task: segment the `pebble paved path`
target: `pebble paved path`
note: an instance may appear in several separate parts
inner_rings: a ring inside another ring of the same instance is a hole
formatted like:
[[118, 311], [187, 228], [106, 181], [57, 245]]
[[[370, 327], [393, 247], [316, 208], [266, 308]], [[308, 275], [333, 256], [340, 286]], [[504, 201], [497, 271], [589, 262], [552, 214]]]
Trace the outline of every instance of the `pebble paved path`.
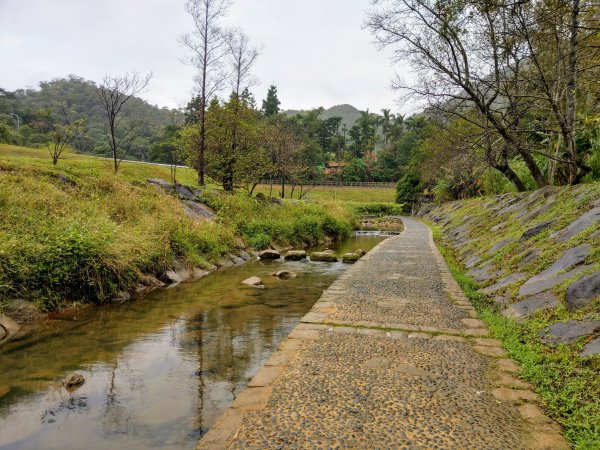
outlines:
[[302, 448], [345, 449], [560, 449], [570, 448], [560, 433], [560, 428], [543, 414], [537, 397], [528, 384], [517, 378], [518, 365], [508, 358], [497, 340], [487, 337], [488, 331], [454, 280], [432, 240], [429, 228], [417, 221], [404, 218], [405, 230], [401, 235], [382, 242], [345, 273], [327, 290], [263, 368], [199, 443], [198, 449], [298, 449]]

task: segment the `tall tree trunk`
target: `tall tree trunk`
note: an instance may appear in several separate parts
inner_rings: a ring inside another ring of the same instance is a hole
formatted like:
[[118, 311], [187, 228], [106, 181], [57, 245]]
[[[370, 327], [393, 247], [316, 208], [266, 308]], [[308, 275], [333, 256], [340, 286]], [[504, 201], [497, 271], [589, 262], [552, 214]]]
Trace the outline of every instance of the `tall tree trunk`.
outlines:
[[566, 90], [567, 102], [567, 110], [566, 119], [569, 132], [569, 139], [567, 143], [567, 150], [570, 156], [571, 162], [568, 169], [569, 177], [569, 183], [574, 184], [577, 178], [578, 166], [578, 155], [577, 155], [575, 134], [577, 105], [577, 82], [578, 42], [577, 38], [579, 26], [580, 0], [572, 0], [571, 21], [571, 26], [569, 44], [569, 58]]

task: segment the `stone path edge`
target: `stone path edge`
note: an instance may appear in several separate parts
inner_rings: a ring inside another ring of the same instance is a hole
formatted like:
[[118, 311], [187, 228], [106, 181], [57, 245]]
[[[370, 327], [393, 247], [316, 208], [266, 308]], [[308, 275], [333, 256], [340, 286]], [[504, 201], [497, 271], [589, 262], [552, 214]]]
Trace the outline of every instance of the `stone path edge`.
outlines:
[[[433, 253], [444, 284], [444, 289], [452, 303], [467, 312], [477, 326], [464, 330], [439, 328], [396, 323], [365, 322], [345, 323], [327, 320], [327, 315], [335, 311], [335, 296], [343, 292], [341, 284], [356, 270], [360, 270], [360, 264], [354, 264], [326, 289], [312, 308], [301, 320], [245, 388], [200, 440], [196, 450], [227, 449], [237, 437], [242, 427], [245, 413], [264, 409], [271, 395], [273, 384], [307, 345], [316, 340], [324, 333], [358, 334], [396, 339], [426, 339], [468, 342], [476, 352], [493, 359], [493, 373], [495, 389], [491, 393], [499, 401], [507, 401], [518, 405], [518, 411], [522, 418], [531, 425], [530, 434], [531, 448], [546, 448], [545, 442], [561, 443], [560, 448], [571, 448], [562, 436], [562, 429], [557, 423], [545, 415], [540, 407], [541, 399], [531, 389], [530, 385], [517, 377], [520, 365], [508, 357], [499, 340], [487, 338], [489, 332], [483, 321], [479, 320], [476, 311], [454, 278], [445, 260], [434, 242], [431, 228], [425, 223], [429, 232], [429, 245]], [[371, 255], [379, 250], [389, 239], [385, 239], [358, 261], [368, 261]]]

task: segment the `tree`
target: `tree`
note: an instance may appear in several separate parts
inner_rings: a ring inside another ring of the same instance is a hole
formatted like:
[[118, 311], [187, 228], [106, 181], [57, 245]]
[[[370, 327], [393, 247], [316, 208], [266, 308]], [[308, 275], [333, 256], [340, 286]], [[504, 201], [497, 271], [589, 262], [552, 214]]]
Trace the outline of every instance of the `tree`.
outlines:
[[277, 89], [275, 85], [271, 85], [268, 90], [266, 99], [262, 102], [262, 111], [264, 115], [268, 117], [277, 115], [280, 111], [279, 106], [280, 106], [280, 102], [277, 95]]
[[521, 95], [525, 85], [521, 82], [524, 56], [520, 40], [514, 39], [514, 22], [510, 10], [497, 3], [484, 0], [452, 0], [445, 2], [434, 0], [376, 0], [368, 19], [368, 25], [381, 46], [393, 46], [395, 62], [408, 61], [419, 77], [415, 84], [407, 84], [397, 80], [395, 86], [409, 93], [424, 97], [431, 106], [448, 114], [461, 115], [466, 109], [475, 108], [480, 114], [479, 126], [493, 130], [502, 139], [502, 145], [494, 148], [494, 155], [490, 155], [489, 163], [512, 181], [520, 192], [526, 189], [525, 184], [509, 165], [509, 159], [516, 155], [522, 158], [539, 187], [546, 185], [546, 181], [526, 141], [520, 134], [524, 115], [529, 105]]
[[256, 81], [251, 74], [251, 70], [254, 63], [260, 54], [259, 50], [255, 47], [251, 46], [248, 38], [242, 31], [238, 30], [232, 34], [229, 43], [229, 56], [232, 75], [231, 80], [233, 94], [237, 99], [243, 94], [249, 95], [249, 89]]
[[59, 158], [67, 147], [75, 140], [77, 136], [81, 134], [84, 128], [85, 120], [83, 119], [72, 121], [71, 122], [63, 106], [62, 111], [62, 117], [56, 117], [49, 109], [44, 115], [43, 121], [46, 132], [47, 140], [47, 147], [53, 162], [53, 165], [57, 165]]
[[114, 172], [116, 173], [121, 162], [127, 154], [133, 141], [136, 137], [136, 132], [140, 130], [143, 124], [143, 119], [124, 125], [122, 121], [123, 117], [127, 115], [126, 104], [135, 96], [144, 91], [147, 87], [152, 77], [152, 73], [145, 75], [141, 75], [137, 73], [133, 73], [122, 76], [113, 76], [107, 75], [104, 77], [102, 85], [98, 88], [98, 96], [104, 109], [108, 135], [108, 141], [112, 154], [114, 166]]
[[226, 14], [231, 2], [227, 0], [188, 0], [185, 5], [186, 12], [192, 17], [194, 25], [193, 31], [180, 37], [180, 42], [192, 52], [188, 61], [197, 71], [195, 79], [199, 92], [198, 97], [198, 104], [196, 109], [199, 128], [196, 163], [199, 185], [204, 186], [206, 165], [205, 157], [206, 143], [206, 111], [210, 101], [216, 93], [223, 89], [228, 76], [224, 66], [227, 55], [231, 33], [223, 29], [219, 22]]

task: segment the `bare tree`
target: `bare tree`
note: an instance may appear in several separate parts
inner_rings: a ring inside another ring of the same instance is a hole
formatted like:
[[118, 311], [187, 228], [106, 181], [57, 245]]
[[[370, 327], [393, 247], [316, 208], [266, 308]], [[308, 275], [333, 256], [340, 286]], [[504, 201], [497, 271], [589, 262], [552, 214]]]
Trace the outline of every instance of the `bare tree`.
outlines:
[[50, 109], [44, 114], [43, 121], [43, 127], [49, 140], [47, 143], [48, 150], [53, 162], [53, 166], [57, 164], [60, 157], [66, 148], [82, 133], [85, 123], [85, 119], [81, 119], [73, 121], [69, 119], [68, 115], [63, 105], [61, 105], [62, 116], [60, 119], [54, 116]]
[[123, 123], [123, 119], [127, 116], [126, 105], [132, 98], [141, 93], [146, 89], [152, 77], [152, 73], [145, 75], [141, 75], [137, 73], [133, 73], [120, 76], [105, 75], [102, 85], [98, 88], [98, 95], [100, 99], [106, 115], [109, 146], [112, 152], [115, 173], [117, 172], [121, 162], [127, 154], [132, 142], [136, 136], [136, 132], [143, 126], [143, 119]]
[[251, 75], [251, 68], [260, 54], [259, 48], [251, 46], [247, 35], [239, 30], [235, 30], [231, 35], [229, 42], [229, 54], [231, 70], [232, 70], [231, 79], [233, 94], [237, 99], [244, 90], [256, 84], [257, 80]]
[[490, 164], [503, 173], [521, 192], [527, 188], [508, 163], [509, 158], [520, 155], [539, 188], [547, 183], [526, 141], [519, 133], [521, 123], [530, 105], [520, 95], [523, 60], [527, 57], [520, 41], [513, 38], [514, 31], [510, 11], [501, 7], [498, 3], [485, 0], [473, 0], [466, 2], [427, 0], [373, 0], [374, 7], [369, 14], [367, 25], [382, 46], [393, 46], [395, 62], [408, 62], [419, 76], [416, 84], [396, 83], [396, 87], [425, 98], [431, 106], [462, 117], [465, 111], [474, 108], [483, 116], [479, 125], [493, 129], [502, 139], [498, 154], [489, 160]]
[[206, 141], [206, 111], [211, 98], [225, 86], [228, 76], [224, 66], [229, 47], [230, 33], [221, 27], [220, 21], [225, 15], [231, 3], [229, 0], [187, 0], [185, 7], [186, 12], [192, 17], [194, 26], [193, 31], [180, 36], [180, 42], [191, 51], [191, 56], [186, 61], [198, 70], [195, 79], [199, 92], [198, 97], [199, 101], [198, 120], [200, 129], [198, 147], [197, 169], [198, 173], [198, 182], [202, 187], [205, 183], [205, 177], [206, 163], [205, 159]]

